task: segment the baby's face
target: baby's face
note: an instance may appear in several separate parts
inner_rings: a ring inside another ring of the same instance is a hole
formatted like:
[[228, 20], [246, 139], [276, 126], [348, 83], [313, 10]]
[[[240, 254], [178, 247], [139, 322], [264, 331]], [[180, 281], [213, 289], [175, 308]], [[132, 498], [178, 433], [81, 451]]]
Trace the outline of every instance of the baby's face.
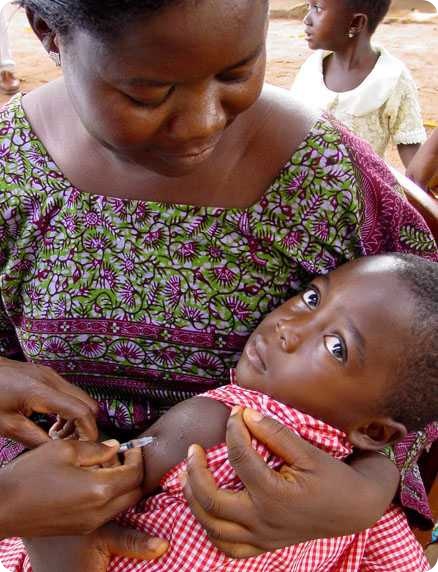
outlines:
[[266, 393], [278, 400], [325, 421], [347, 432], [373, 418], [392, 381], [391, 375], [406, 344], [410, 343], [409, 328], [413, 308], [409, 293], [393, 272], [396, 263], [388, 259], [370, 258], [347, 264], [326, 276], [318, 277], [304, 292], [296, 296], [268, 315], [252, 334], [245, 347], [237, 368], [237, 381], [239, 385]]

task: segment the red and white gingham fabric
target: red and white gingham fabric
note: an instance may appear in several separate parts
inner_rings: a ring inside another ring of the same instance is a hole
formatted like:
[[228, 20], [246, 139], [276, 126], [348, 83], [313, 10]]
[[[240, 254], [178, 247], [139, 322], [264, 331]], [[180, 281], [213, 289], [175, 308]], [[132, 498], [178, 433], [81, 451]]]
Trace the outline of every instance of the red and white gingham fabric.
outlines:
[[[112, 572], [209, 572], [218, 571], [251, 572], [424, 572], [430, 569], [421, 548], [410, 530], [403, 512], [397, 508], [390, 508], [374, 527], [359, 534], [333, 539], [311, 541], [245, 560], [232, 560], [217, 550], [209, 541], [204, 531], [194, 518], [182, 494], [178, 476], [185, 467], [184, 461], [168, 473], [161, 481], [163, 492], [144, 501], [119, 517], [120, 523], [169, 540], [170, 547], [167, 553], [157, 561], [145, 562], [117, 557], [113, 558], [108, 570]], [[278, 402], [265, 395], [233, 385], [228, 385], [203, 395], [220, 401], [230, 406], [239, 405], [252, 408], [274, 418], [310, 442], [340, 459], [348, 455], [352, 450], [344, 433]], [[241, 490], [242, 486], [228, 461], [226, 445], [222, 444], [208, 450], [208, 463], [218, 485], [234, 491]], [[8, 539], [0, 542], [0, 561], [12, 572], [31, 572], [31, 566], [20, 539]], [[253, 445], [270, 467], [276, 468], [283, 464], [281, 460], [270, 453], [265, 446], [254, 441]]]

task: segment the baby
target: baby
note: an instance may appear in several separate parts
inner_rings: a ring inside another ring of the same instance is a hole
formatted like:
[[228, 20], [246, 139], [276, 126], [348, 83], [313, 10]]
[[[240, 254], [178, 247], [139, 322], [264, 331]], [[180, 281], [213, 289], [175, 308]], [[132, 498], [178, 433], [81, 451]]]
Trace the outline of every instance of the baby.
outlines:
[[[209, 467], [218, 485], [231, 491], [238, 491], [244, 488], [230, 465], [225, 444], [225, 427], [231, 408], [237, 405], [251, 408], [278, 421], [295, 433], [339, 459], [347, 458], [355, 447], [376, 452], [437, 418], [438, 345], [438, 265], [413, 256], [395, 254], [364, 258], [347, 264], [327, 275], [317, 277], [304, 292], [294, 297], [267, 316], [250, 337], [228, 385], [172, 407], [147, 433], [156, 437], [156, 444], [144, 449], [145, 476], [144, 491], [148, 495], [160, 488], [158, 492], [119, 517], [120, 523], [169, 540], [169, 551], [156, 561], [144, 562], [114, 557], [108, 570], [126, 571], [199, 572], [215, 571], [378, 572], [421, 572], [430, 569], [422, 550], [410, 530], [403, 512], [393, 505], [371, 529], [345, 537], [311, 541], [244, 560], [234, 560], [221, 553], [211, 542], [192, 514], [184, 498], [180, 479], [189, 445], [195, 442], [206, 448]], [[13, 572], [32, 569], [19, 539], [0, 543], [0, 560]], [[282, 474], [283, 461], [274, 455], [262, 444], [254, 441], [254, 446], [268, 466]], [[63, 562], [48, 562], [43, 571], [78, 571], [66, 551], [58, 550]]]

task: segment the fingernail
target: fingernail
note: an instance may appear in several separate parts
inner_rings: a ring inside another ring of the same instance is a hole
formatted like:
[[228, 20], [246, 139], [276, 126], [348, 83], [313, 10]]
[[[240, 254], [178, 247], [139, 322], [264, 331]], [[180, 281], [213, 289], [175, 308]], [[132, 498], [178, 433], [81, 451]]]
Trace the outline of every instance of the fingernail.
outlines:
[[117, 449], [120, 445], [119, 441], [118, 441], [114, 439], [112, 439], [104, 441], [101, 443], [109, 447], [117, 447]]
[[162, 549], [166, 544], [167, 546], [167, 542], [165, 539], [155, 538], [150, 538], [144, 541], [144, 543], [146, 548], [153, 550], [157, 550]]
[[246, 409], [245, 412], [245, 417], [248, 416], [250, 420], [256, 423], [258, 423], [263, 420], [263, 415], [259, 412], [252, 409]]
[[237, 414], [241, 411], [241, 407], [239, 406], [234, 406], [231, 411], [230, 417], [231, 416], [233, 416]]
[[189, 449], [188, 450], [188, 458], [194, 457], [193, 456], [196, 454], [196, 450], [195, 445], [190, 445]]

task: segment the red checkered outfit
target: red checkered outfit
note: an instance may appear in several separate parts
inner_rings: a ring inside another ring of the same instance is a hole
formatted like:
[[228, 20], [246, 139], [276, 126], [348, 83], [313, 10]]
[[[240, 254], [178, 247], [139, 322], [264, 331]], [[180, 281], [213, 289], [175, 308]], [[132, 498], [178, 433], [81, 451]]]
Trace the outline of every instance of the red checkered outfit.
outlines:
[[[162, 492], [145, 500], [119, 517], [119, 522], [125, 526], [136, 528], [154, 536], [167, 538], [171, 544], [168, 552], [156, 561], [146, 562], [118, 557], [113, 558], [108, 570], [112, 572], [204, 572], [223, 571], [246, 572], [424, 572], [430, 569], [420, 546], [410, 530], [402, 510], [392, 506], [373, 527], [361, 533], [338, 538], [310, 541], [245, 560], [232, 560], [215, 548], [200, 525], [193, 516], [183, 496], [178, 476], [185, 467], [184, 461], [163, 477], [161, 482]], [[266, 395], [231, 384], [202, 395], [219, 401], [231, 407], [235, 405], [249, 407], [275, 419], [306, 440], [331, 454], [339, 460], [351, 454], [352, 448], [344, 433], [326, 424], [274, 400]], [[228, 460], [226, 444], [220, 444], [208, 450], [208, 463], [218, 486], [237, 492], [243, 488]], [[0, 542], [0, 561], [13, 572], [31, 572], [31, 566], [20, 539], [8, 539]], [[263, 444], [253, 441], [253, 446], [273, 470], [281, 466], [283, 460], [271, 454]]]

